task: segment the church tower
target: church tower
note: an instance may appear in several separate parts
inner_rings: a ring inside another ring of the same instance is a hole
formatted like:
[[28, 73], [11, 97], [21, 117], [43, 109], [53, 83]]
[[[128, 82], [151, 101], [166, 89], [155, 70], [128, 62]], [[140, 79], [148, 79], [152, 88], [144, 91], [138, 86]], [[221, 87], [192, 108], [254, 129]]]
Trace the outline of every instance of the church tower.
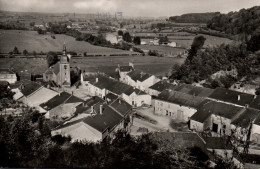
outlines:
[[70, 66], [66, 51], [66, 46], [64, 41], [63, 49], [63, 53], [60, 59], [60, 80], [61, 86], [66, 87], [70, 87], [71, 85], [70, 70]]

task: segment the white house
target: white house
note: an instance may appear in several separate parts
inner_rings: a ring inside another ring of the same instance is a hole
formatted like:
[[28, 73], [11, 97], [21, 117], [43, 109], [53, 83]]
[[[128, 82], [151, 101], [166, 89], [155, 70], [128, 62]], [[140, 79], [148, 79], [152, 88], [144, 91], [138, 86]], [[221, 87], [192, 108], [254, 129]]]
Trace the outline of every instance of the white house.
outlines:
[[12, 84], [16, 82], [17, 81], [17, 77], [15, 73], [12, 71], [8, 69], [2, 69], [1, 67], [0, 72], [0, 81], [6, 81], [10, 84]]
[[168, 116], [173, 119], [175, 119], [183, 121], [189, 121], [190, 117], [195, 113], [200, 106], [201, 105], [206, 103], [204, 101], [205, 99], [201, 97], [194, 96], [176, 91], [170, 90], [165, 90], [159, 94], [157, 98], [154, 99], [154, 108], [155, 114], [161, 115]]
[[150, 95], [143, 92], [138, 89], [130, 88], [129, 90], [125, 91], [122, 95], [122, 97], [126, 102], [135, 107], [139, 107], [143, 105], [144, 104], [151, 105], [151, 101], [152, 99]]
[[133, 63], [129, 62], [129, 65], [127, 66], [122, 66], [118, 65], [118, 69], [117, 67], [116, 71], [119, 72], [119, 80], [124, 83], [127, 83], [127, 81], [126, 77], [127, 73], [128, 73], [134, 70], [134, 66]]
[[127, 84], [139, 89], [143, 91], [148, 92], [148, 88], [153, 85], [159, 81], [159, 79], [153, 75], [146, 73], [143, 72], [139, 70], [134, 70], [126, 74], [126, 80]]

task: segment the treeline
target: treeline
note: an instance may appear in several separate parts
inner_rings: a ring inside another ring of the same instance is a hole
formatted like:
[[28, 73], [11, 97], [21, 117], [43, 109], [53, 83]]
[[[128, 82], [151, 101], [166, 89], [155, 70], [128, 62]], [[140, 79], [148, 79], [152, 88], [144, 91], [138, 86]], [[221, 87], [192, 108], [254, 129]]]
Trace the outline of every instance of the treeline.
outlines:
[[243, 38], [246, 40], [245, 38], [249, 38], [249, 35], [259, 34], [260, 32], [260, 6], [256, 6], [248, 9], [241, 9], [240, 11], [236, 12], [230, 12], [227, 14], [221, 14], [214, 17], [207, 23], [207, 27], [211, 29], [227, 33], [227, 34], [236, 35], [240, 34], [244, 36]]
[[212, 13], [194, 13], [184, 14], [180, 16], [173, 16], [169, 17], [169, 21], [180, 23], [206, 23], [214, 17], [220, 15], [220, 12], [216, 12]]
[[[199, 82], [199, 81], [207, 79], [213, 74], [221, 70], [225, 70], [229, 71], [237, 68], [238, 74], [238, 78], [245, 76], [249, 78], [253, 78], [260, 75], [259, 69], [260, 61], [260, 54], [253, 54], [248, 51], [245, 44], [237, 45], [227, 45], [223, 44], [219, 46], [211, 48], [207, 48], [203, 51], [204, 50], [199, 50], [196, 54], [190, 57], [190, 52], [188, 57], [185, 61], [185, 63], [180, 66], [176, 65], [173, 68], [173, 73], [171, 77], [173, 79], [177, 79], [187, 83]], [[225, 87], [230, 87], [230, 83], [234, 82], [238, 79], [232, 79], [232, 76], [222, 80]], [[216, 83], [217, 82], [213, 82], [212, 87], [218, 87]]]
[[3, 23], [0, 23], [0, 29], [9, 30], [28, 30], [28, 28], [26, 28], [24, 23], [11, 22], [5, 23], [1, 22]]

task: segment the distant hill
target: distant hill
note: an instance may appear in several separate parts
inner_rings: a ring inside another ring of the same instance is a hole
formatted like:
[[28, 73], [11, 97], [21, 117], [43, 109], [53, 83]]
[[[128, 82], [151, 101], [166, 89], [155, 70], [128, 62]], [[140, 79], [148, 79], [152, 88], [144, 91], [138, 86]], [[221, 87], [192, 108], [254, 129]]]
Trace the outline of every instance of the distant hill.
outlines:
[[206, 23], [212, 19], [214, 17], [220, 15], [220, 12], [213, 12], [211, 13], [194, 13], [184, 14], [180, 16], [173, 16], [169, 17], [169, 21], [180, 23]]
[[227, 33], [227, 34], [236, 35], [242, 34], [247, 35], [252, 35], [259, 34], [260, 32], [260, 6], [256, 6], [248, 9], [242, 9], [237, 12], [230, 12], [227, 14], [222, 14], [215, 16], [207, 23], [207, 27], [211, 29]]

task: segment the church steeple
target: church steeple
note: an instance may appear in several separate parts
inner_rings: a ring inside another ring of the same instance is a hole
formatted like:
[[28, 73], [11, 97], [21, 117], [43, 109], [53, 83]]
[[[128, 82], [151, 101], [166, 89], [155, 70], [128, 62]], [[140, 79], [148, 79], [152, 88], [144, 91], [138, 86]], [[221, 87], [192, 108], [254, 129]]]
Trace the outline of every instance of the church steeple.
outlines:
[[66, 45], [64, 41], [63, 48], [63, 55], [62, 55], [60, 60], [62, 64], [63, 63], [68, 63], [68, 59], [66, 49]]
[[63, 48], [63, 55], [66, 55], [66, 45], [64, 41]]

